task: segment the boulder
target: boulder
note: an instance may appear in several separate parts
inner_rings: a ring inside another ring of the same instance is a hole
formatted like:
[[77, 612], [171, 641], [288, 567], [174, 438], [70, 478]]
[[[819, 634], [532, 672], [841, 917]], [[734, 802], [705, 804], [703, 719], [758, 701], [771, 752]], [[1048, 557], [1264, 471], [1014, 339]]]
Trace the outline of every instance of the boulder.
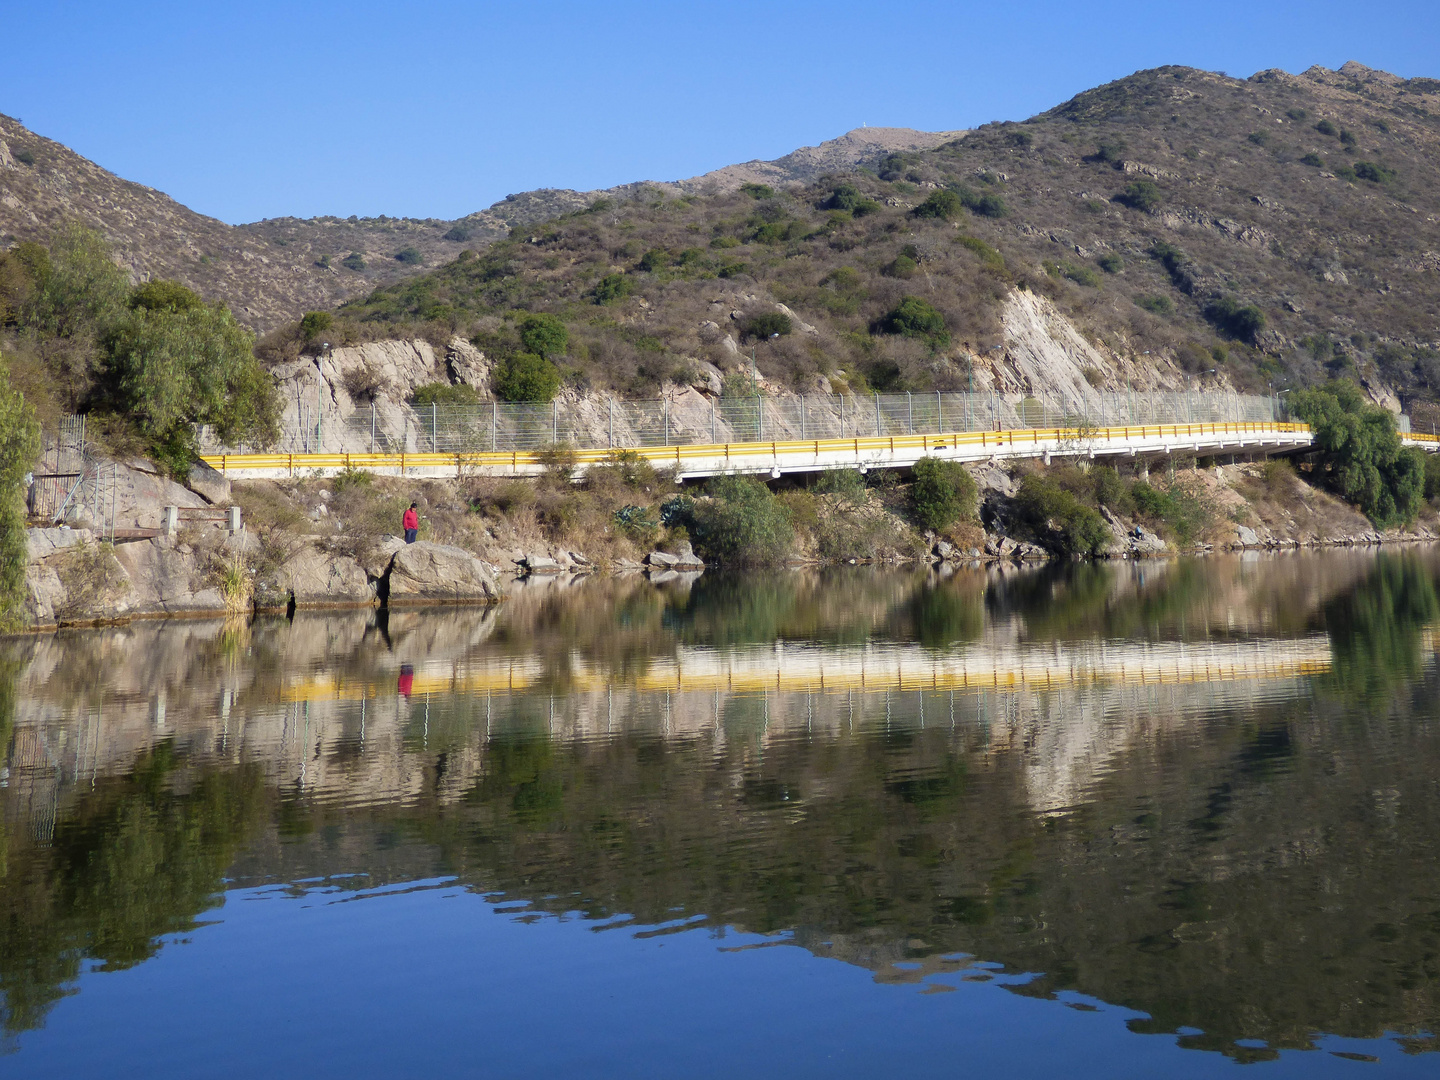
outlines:
[[428, 542], [417, 542], [400, 548], [394, 555], [387, 580], [389, 605], [445, 602], [446, 603], [497, 603], [503, 598], [496, 580], [477, 557], [460, 548]]
[[948, 560], [955, 557], [956, 551], [955, 546], [946, 540], [940, 539], [934, 544], [933, 551], [934, 555], [943, 560]]
[[197, 494], [211, 504], [228, 506], [232, 501], [231, 481], [218, 471], [198, 459], [192, 465], [185, 481], [185, 487]]
[[24, 606], [27, 625], [33, 628], [53, 627], [57, 622], [57, 610], [63, 610], [68, 594], [55, 568], [47, 563], [33, 563], [26, 567], [24, 580], [25, 590], [25, 601]]
[[678, 551], [674, 553], [672, 567], [677, 570], [702, 570], [704, 565], [702, 560], [695, 553], [691, 543], [687, 538], [680, 546]]
[[1262, 542], [1256, 531], [1243, 525], [1237, 525], [1237, 542], [1240, 546], [1247, 547], [1253, 547], [1260, 546]]
[[650, 553], [645, 560], [653, 570], [673, 570], [677, 561], [674, 555], [656, 550]]
[[550, 557], [531, 554], [526, 554], [518, 561], [518, 565], [526, 575], [553, 575], [561, 573], [564, 569], [558, 561]]
[[389, 570], [395, 553], [406, 546], [403, 538], [390, 534], [381, 537], [369, 548], [361, 553], [358, 561], [369, 578], [377, 580], [384, 578]]

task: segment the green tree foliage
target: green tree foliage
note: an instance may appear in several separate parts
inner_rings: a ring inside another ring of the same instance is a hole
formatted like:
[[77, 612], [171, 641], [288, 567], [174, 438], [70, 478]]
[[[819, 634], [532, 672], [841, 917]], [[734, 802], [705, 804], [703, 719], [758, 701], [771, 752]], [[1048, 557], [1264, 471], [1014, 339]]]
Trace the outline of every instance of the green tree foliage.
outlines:
[[313, 311], [305, 314], [300, 321], [299, 328], [302, 335], [307, 342], [312, 342], [320, 338], [320, 336], [330, 331], [334, 322], [333, 316], [329, 312], [319, 311]]
[[956, 192], [946, 189], [941, 189], [933, 192], [911, 212], [917, 217], [951, 220], [958, 217], [964, 206], [961, 197]]
[[1122, 272], [1124, 268], [1124, 259], [1119, 255], [1115, 253], [1108, 253], [1101, 256], [1096, 260], [1099, 267], [1105, 272], [1109, 274], [1118, 274]]
[[548, 403], [553, 399], [560, 386], [561, 378], [559, 371], [553, 363], [541, 356], [533, 353], [519, 353], [501, 362], [494, 371], [492, 385], [496, 396], [501, 400], [513, 402]]
[[157, 450], [163, 449], [176, 472], [188, 464], [187, 455], [193, 456], [190, 424], [210, 424], [224, 441], [271, 442], [277, 435], [278, 405], [272, 379], [253, 357], [253, 340], [223, 305], [207, 305], [171, 289], [164, 306], [150, 307], [155, 294], [136, 292], [131, 309], [107, 330], [104, 341], [108, 406], [133, 422]]
[[593, 295], [596, 304], [603, 305], [618, 303], [633, 293], [634, 287], [633, 282], [622, 274], [612, 273], [601, 278], [594, 288]]
[[[137, 286], [130, 296], [129, 305], [132, 309], [143, 309], [149, 311], [185, 311], [196, 310], [204, 306], [203, 300], [189, 288], [178, 282], [164, 279], [155, 279]], [[328, 319], [328, 313], [312, 313], [312, 315], [321, 315]], [[306, 323], [302, 320], [302, 330]]]
[[916, 462], [913, 468], [913, 481], [910, 494], [913, 512], [917, 521], [924, 527], [935, 532], [942, 532], [963, 518], [974, 517], [977, 492], [976, 484], [966, 469], [957, 462], [925, 457]]
[[15, 628], [20, 621], [24, 592], [24, 572], [26, 560], [26, 541], [23, 479], [38, 457], [40, 449], [39, 426], [32, 409], [21, 394], [11, 389], [5, 367], [0, 363], [0, 630]]
[[1426, 464], [1423, 450], [1402, 447], [1394, 416], [1386, 410], [1366, 402], [1360, 389], [1348, 381], [1338, 381], [1319, 387], [1298, 391], [1289, 398], [1290, 413], [1309, 424], [1314, 434], [1314, 446], [1322, 456], [1322, 476], [1337, 494], [1358, 507], [1378, 527], [1387, 528], [1415, 518], [1425, 491]]
[[1022, 518], [1035, 532], [1043, 544], [1061, 555], [1102, 555], [1114, 538], [1097, 509], [1085, 504], [1076, 494], [1042, 474], [1030, 474], [1023, 479], [1016, 496], [1016, 504]]
[[1117, 196], [1117, 200], [1134, 209], [1144, 212], [1150, 212], [1158, 208], [1163, 203], [1163, 194], [1159, 186], [1150, 181], [1138, 181], [1128, 184], [1124, 192]]
[[47, 259], [34, 262], [38, 274], [35, 291], [27, 315], [27, 323], [36, 330], [60, 337], [88, 336], [114, 319], [124, 310], [131, 290], [128, 275], [114, 263], [109, 247], [100, 233], [71, 222], [60, 229], [51, 245]]
[[1327, 118], [1318, 122], [1314, 127], [1317, 132], [1330, 137], [1337, 137], [1340, 133], [1336, 125]]
[[341, 260], [341, 265], [347, 269], [355, 272], [359, 272], [366, 269], [366, 263], [362, 255], [353, 251]]
[[920, 339], [927, 342], [934, 350], [949, 346], [950, 338], [943, 315], [929, 303], [919, 297], [905, 296], [895, 308], [880, 320], [878, 327], [882, 332]]
[[793, 529], [783, 506], [763, 483], [750, 476], [729, 475], [713, 478], [706, 487], [707, 499], [698, 501], [694, 506], [692, 534], [698, 551], [707, 558], [731, 565], [771, 565], [781, 562], [789, 554], [793, 541]]
[[568, 331], [564, 322], [556, 316], [548, 314], [531, 314], [522, 318], [519, 323], [519, 329], [521, 340], [526, 350], [547, 359], [565, 354], [568, 344]]
[[421, 252], [416, 248], [412, 246], [407, 246], [396, 253], [394, 257], [396, 261], [406, 265], [420, 265], [423, 261], [423, 257]]
[[791, 319], [781, 312], [760, 312], [748, 318], [742, 326], [742, 338], [752, 340], [764, 340], [774, 336], [784, 336], [790, 334], [793, 328]]

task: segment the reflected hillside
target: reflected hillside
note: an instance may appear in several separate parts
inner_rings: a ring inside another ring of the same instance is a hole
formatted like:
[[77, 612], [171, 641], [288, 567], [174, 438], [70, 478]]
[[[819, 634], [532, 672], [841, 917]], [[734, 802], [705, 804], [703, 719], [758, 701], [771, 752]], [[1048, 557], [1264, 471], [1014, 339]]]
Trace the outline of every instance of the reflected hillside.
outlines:
[[1440, 731], [1434, 724], [1435, 559], [1418, 551], [1401, 555], [1242, 559], [946, 575], [844, 572], [650, 583], [614, 579], [525, 589], [499, 611], [314, 614], [289, 622], [156, 624], [8, 642], [0, 672], [0, 723], [7, 739], [0, 897], [0, 983], [8, 1032], [37, 1026], [89, 960], [116, 967], [145, 961], [162, 936], [191, 928], [230, 879], [244, 883], [358, 874], [376, 884], [444, 875], [542, 910], [657, 924], [681, 918], [792, 937], [806, 947], [902, 981], [962, 953], [1036, 975], [1021, 994], [1071, 989], [1147, 1013], [1143, 1030], [1199, 1029], [1184, 1042], [1244, 1059], [1311, 1044], [1317, 1031], [1365, 1037], [1401, 1030], [1422, 1050], [1439, 1022], [1440, 870], [1431, 852], [1440, 818]]

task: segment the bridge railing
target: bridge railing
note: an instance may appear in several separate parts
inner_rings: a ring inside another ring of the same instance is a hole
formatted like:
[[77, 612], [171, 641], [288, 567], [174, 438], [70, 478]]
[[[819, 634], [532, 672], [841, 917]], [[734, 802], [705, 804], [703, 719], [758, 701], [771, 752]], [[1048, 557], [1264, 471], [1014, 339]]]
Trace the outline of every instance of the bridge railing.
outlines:
[[[537, 404], [492, 402], [462, 406], [361, 406], [347, 413], [298, 410], [289, 414], [275, 449], [286, 453], [531, 451], [563, 443], [579, 449], [612, 449], [1067, 427], [1112, 427], [1177, 423], [1270, 422], [1281, 418], [1274, 398], [1207, 391], [1095, 393], [1076, 399], [982, 393], [920, 393], [739, 398], [624, 401], [593, 399]], [[202, 430], [199, 438], [206, 453], [242, 453], [255, 448], [222, 446]]]

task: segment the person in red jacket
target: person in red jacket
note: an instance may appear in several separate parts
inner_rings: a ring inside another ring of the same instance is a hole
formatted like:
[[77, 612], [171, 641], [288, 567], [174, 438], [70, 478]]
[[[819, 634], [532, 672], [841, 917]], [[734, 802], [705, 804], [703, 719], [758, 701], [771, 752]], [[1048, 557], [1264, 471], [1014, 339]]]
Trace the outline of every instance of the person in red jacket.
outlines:
[[417, 540], [418, 528], [418, 520], [417, 503], [411, 502], [409, 509], [403, 515], [402, 524], [404, 532], [404, 539], [407, 544], [413, 543]]

